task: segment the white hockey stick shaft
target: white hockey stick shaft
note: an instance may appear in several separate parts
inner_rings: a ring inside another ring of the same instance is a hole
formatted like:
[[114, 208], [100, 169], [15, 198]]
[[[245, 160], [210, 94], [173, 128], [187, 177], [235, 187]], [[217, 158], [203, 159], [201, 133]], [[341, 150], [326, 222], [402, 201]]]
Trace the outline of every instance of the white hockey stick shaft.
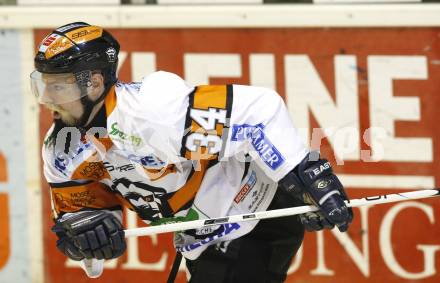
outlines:
[[[264, 219], [295, 215], [319, 210], [314, 206], [302, 206], [259, 212], [247, 214], [235, 215], [219, 218], [198, 220], [153, 226], [142, 228], [131, 229], [125, 230], [125, 237], [136, 237], [192, 229], [198, 229], [209, 226], [216, 225]], [[416, 191], [367, 197], [359, 199], [353, 199], [346, 202], [347, 206], [352, 207], [357, 207], [364, 206], [418, 199], [440, 196], [440, 189], [431, 189], [427, 190], [420, 190]], [[104, 260], [85, 259], [81, 261], [81, 266], [85, 271], [88, 277], [93, 278], [97, 278], [102, 274]]]
[[[154, 226], [139, 228], [125, 230], [125, 237], [137, 237], [163, 233], [180, 231], [192, 229], [198, 229], [209, 226], [248, 221], [296, 215], [319, 210], [316, 206], [309, 206], [304, 206], [281, 209], [229, 216], [225, 217], [208, 219], [197, 220]], [[347, 206], [352, 207], [380, 204], [426, 198], [440, 196], [440, 189], [427, 189], [408, 192], [374, 196], [367, 197], [359, 199], [353, 199], [349, 201], [346, 201]]]

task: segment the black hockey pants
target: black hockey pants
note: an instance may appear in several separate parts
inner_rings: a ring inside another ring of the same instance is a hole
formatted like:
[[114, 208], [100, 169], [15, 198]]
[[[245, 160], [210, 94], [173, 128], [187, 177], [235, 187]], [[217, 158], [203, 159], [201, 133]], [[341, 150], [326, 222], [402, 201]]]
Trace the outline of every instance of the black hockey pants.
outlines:
[[[188, 269], [191, 275], [190, 283], [279, 283], [284, 282], [288, 268], [292, 259], [301, 245], [304, 234], [304, 228], [298, 216], [285, 217], [263, 220], [248, 234], [232, 241], [227, 245], [226, 252], [223, 252], [224, 249], [214, 245], [210, 247], [202, 253], [198, 259], [186, 261]], [[285, 192], [278, 190], [268, 209], [269, 210], [303, 205], [303, 204], [289, 196]]]

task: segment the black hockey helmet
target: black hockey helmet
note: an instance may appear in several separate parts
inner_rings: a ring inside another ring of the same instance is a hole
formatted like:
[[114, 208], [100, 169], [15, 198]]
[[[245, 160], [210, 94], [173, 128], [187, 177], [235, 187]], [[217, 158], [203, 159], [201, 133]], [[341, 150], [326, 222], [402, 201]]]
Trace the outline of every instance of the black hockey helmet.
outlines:
[[117, 79], [116, 72], [118, 62], [119, 44], [113, 36], [101, 27], [91, 25], [84, 22], [75, 22], [60, 27], [51, 32], [40, 44], [34, 60], [36, 70], [41, 73], [51, 74], [66, 73], [74, 73], [79, 84], [87, 86], [87, 78], [80, 72], [87, 71], [100, 70], [104, 77], [104, 83], [106, 87], [115, 83]]
[[[60, 27], [52, 31], [40, 44], [34, 60], [35, 70], [30, 75], [32, 91], [38, 99], [39, 103], [51, 106], [62, 105], [79, 100], [84, 107], [84, 113], [75, 126], [85, 126], [91, 114], [94, 107], [104, 100], [110, 89], [117, 82], [116, 73], [120, 46], [115, 38], [102, 28], [82, 22], [75, 22]], [[92, 80], [95, 73], [100, 73], [103, 77], [103, 90], [99, 97], [93, 100], [88, 95], [93, 88]]]

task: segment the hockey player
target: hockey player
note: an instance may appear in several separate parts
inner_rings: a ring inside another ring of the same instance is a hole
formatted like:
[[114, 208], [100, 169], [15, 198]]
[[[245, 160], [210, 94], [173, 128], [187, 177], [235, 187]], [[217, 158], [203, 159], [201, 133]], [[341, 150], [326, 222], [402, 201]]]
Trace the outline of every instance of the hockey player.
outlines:
[[40, 103], [52, 111], [54, 122], [45, 139], [43, 148], [44, 174], [50, 186], [55, 225], [52, 229], [58, 237], [57, 247], [72, 260], [115, 258], [121, 256], [126, 248], [121, 217], [122, 207], [128, 207], [148, 224], [155, 225], [169, 222], [209, 218], [309, 204], [316, 204], [321, 209], [317, 213], [267, 220], [222, 225], [209, 229], [183, 231], [175, 234], [174, 246], [187, 260], [187, 266], [193, 283], [216, 282], [283, 282], [291, 260], [302, 243], [304, 230], [317, 230], [336, 227], [345, 232], [352, 219], [352, 212], [344, 204], [346, 196], [328, 161], [308, 151], [292, 124], [284, 103], [276, 92], [264, 88], [239, 85], [191, 86], [176, 75], [161, 71], [150, 74], [138, 83], [124, 83], [117, 80], [116, 71], [118, 60], [119, 44], [105, 29], [82, 22], [76, 22], [55, 29], [40, 43], [35, 59], [35, 70], [31, 75], [32, 88]]

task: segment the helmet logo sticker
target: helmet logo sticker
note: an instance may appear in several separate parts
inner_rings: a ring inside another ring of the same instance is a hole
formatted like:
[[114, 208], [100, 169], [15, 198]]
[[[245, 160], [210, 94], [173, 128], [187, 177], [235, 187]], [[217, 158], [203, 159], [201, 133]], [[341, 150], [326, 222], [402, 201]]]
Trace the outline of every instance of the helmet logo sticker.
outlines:
[[99, 27], [95, 26], [85, 26], [87, 27], [82, 27], [74, 29], [66, 33], [65, 36], [67, 37], [77, 44], [79, 44], [93, 40], [98, 38], [102, 36], [103, 29]]
[[57, 29], [56, 30], [56, 31], [61, 32], [65, 32], [72, 29], [79, 27], [89, 26], [88, 24], [84, 23], [71, 23], [73, 24], [69, 24], [61, 27]]
[[56, 40], [59, 36], [54, 34], [55, 35], [52, 35], [46, 38], [44, 42], [42, 43], [44, 46], [48, 46]]
[[[75, 73], [82, 70], [94, 71], [99, 70], [106, 74], [104, 81], [105, 85], [116, 82], [116, 65], [118, 61], [118, 57], [119, 43], [107, 32], [102, 28], [98, 26], [92, 26], [86, 23], [80, 22], [75, 22], [60, 27], [49, 33], [40, 43], [38, 47], [38, 51], [34, 59], [35, 67], [39, 72], [46, 73]], [[82, 87], [90, 85], [90, 80], [80, 80], [76, 82]]]
[[69, 40], [65, 37], [59, 37], [58, 39], [51, 43], [47, 50], [46, 51], [46, 58], [50, 58], [72, 47], [73, 45], [70, 40]]
[[105, 53], [107, 54], [108, 62], [116, 62], [116, 51], [113, 47], [109, 47], [106, 51]]
[[44, 53], [51, 44], [61, 36], [56, 34], [55, 34], [51, 34], [45, 38], [42, 42], [39, 47], [39, 51]]

